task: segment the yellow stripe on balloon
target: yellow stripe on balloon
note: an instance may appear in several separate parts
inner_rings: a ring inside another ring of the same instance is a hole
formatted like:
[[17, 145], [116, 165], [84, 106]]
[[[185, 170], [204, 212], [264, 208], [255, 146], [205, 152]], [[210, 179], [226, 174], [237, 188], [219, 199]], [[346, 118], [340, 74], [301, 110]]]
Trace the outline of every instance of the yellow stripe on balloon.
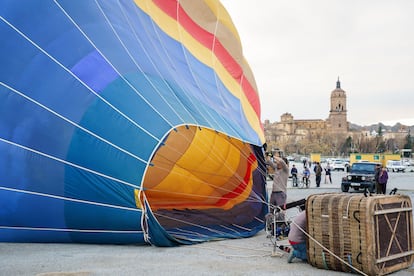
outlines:
[[[212, 54], [211, 49], [206, 48], [195, 39], [175, 20], [166, 14], [156, 5], [151, 0], [135, 0], [136, 5], [150, 16], [157, 25], [167, 34], [176, 40], [181, 42], [199, 61], [212, 68], [214, 68], [217, 74], [227, 89], [236, 97], [240, 100], [243, 111], [250, 125], [258, 135], [263, 144], [265, 140], [264, 135], [261, 125], [260, 119], [251, 105], [245, 95], [240, 84], [236, 81], [216, 57]], [[226, 24], [230, 24], [228, 20]]]

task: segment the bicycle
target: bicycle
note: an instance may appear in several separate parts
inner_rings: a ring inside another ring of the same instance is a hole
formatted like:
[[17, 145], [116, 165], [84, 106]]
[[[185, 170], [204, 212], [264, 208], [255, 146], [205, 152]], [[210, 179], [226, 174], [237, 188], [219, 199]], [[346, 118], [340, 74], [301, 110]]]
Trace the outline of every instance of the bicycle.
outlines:
[[310, 181], [310, 176], [306, 175], [303, 175], [300, 181], [298, 181], [298, 188], [304, 188], [305, 185], [307, 189], [308, 188], [310, 187], [311, 179]]

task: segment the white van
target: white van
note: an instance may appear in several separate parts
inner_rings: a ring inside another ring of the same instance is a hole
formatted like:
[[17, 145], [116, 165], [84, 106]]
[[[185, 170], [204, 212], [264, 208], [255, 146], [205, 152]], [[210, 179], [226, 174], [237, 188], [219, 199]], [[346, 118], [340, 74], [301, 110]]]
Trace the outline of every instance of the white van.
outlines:
[[398, 172], [405, 172], [406, 167], [404, 166], [402, 161], [398, 160], [388, 160], [386, 164], [386, 167], [387, 171]]

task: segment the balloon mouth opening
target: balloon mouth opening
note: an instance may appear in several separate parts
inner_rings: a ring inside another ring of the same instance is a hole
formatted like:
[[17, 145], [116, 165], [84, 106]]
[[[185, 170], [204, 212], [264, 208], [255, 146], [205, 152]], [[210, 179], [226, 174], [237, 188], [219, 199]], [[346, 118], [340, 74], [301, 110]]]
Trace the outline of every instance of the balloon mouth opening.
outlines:
[[246, 201], [251, 194], [253, 185], [253, 172], [257, 167], [257, 161], [250, 145], [213, 130], [192, 126], [182, 126], [170, 132], [163, 145], [157, 150], [145, 175], [143, 185], [144, 192], [150, 207], [155, 216], [164, 228], [186, 227], [205, 219], [207, 212], [210, 220], [223, 219], [222, 213], [227, 212]]

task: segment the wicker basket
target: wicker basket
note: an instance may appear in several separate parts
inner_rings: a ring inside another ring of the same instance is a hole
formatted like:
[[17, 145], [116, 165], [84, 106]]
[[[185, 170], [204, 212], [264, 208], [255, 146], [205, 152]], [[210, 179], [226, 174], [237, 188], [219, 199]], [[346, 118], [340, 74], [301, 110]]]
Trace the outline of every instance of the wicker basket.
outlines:
[[[408, 196], [400, 195], [378, 195], [366, 197], [362, 194], [329, 193], [312, 195], [308, 197], [306, 205], [308, 234], [315, 239], [308, 239], [307, 248], [308, 262], [315, 267], [348, 272], [356, 271], [355, 268], [369, 275], [383, 275], [412, 266], [414, 260], [413, 215], [411, 201]], [[338, 256], [341, 260], [336, 259], [334, 255]]]

